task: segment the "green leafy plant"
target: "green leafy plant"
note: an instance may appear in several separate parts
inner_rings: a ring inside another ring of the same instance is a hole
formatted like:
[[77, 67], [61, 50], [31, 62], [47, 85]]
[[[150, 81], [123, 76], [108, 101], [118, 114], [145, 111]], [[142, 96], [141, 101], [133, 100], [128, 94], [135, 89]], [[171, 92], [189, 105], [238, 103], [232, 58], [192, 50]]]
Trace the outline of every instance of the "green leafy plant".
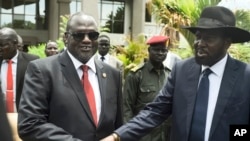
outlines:
[[124, 47], [119, 46], [115, 48], [116, 50], [118, 59], [119, 59], [123, 62], [124, 66], [124, 75], [125, 77], [129, 70], [135, 67], [141, 63], [147, 58], [148, 58], [148, 53], [147, 48], [148, 48], [145, 41], [145, 36], [141, 34], [140, 36], [139, 34], [135, 40], [131, 40], [130, 38], [127, 38], [127, 41], [128, 45]]
[[[45, 53], [44, 50], [45, 52], [45, 47], [46, 43], [41, 43], [37, 45], [32, 45], [28, 47], [28, 53], [32, 54], [37, 55], [41, 58], [42, 58], [46, 57]], [[56, 41], [58, 45], [58, 49], [59, 51], [64, 48], [64, 44], [62, 40], [63, 39], [60, 39], [56, 40]]]
[[46, 56], [44, 52], [45, 48], [45, 43], [41, 43], [41, 44], [29, 46], [28, 49], [28, 53], [32, 54], [37, 55], [41, 58], [45, 58]]
[[232, 45], [229, 49], [229, 53], [232, 57], [242, 61], [246, 63], [250, 63], [250, 53], [249, 55], [250, 49], [250, 44], [248, 43], [244, 44], [236, 44]]

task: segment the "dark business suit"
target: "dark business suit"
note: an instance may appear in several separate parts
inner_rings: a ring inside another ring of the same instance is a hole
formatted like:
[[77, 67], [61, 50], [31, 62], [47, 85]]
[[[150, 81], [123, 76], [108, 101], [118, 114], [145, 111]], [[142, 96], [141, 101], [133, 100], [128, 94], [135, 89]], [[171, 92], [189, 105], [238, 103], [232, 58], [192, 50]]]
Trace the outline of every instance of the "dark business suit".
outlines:
[[84, 91], [81, 82], [73, 64], [66, 50], [65, 52], [43, 59], [32, 61], [28, 67], [25, 79], [23, 91], [20, 103], [20, 107], [18, 121], [19, 134], [22, 139], [27, 141], [32, 140], [61, 141], [78, 141], [82, 140], [87, 141], [97, 141], [112, 133], [117, 128], [122, 124], [122, 117], [120, 104], [121, 100], [121, 75], [119, 71], [100, 61], [95, 60], [97, 75], [99, 83], [101, 99], [101, 111], [98, 126], [95, 127]]
[[38, 56], [30, 54], [20, 51], [19, 51], [17, 60], [18, 62], [17, 61], [16, 77], [16, 107], [18, 110], [18, 106], [19, 104], [20, 98], [22, 91], [24, 78], [25, 72], [27, 68], [29, 62], [31, 61], [39, 58]]
[[20, 99], [23, 87], [24, 77], [27, 67], [29, 62], [36, 59], [39, 59], [39, 57], [35, 55], [30, 54], [20, 51], [19, 50], [18, 59], [16, 77], [16, 106], [18, 110], [18, 108]]
[[[127, 125], [116, 132], [121, 136], [122, 140], [127, 140], [131, 141], [136, 140], [136, 136], [144, 134], [148, 131], [142, 129], [149, 127], [153, 127], [161, 123], [171, 114], [173, 115], [172, 136], [172, 141], [188, 141], [188, 140], [196, 95], [201, 69], [200, 65], [196, 64], [194, 57], [185, 61], [182, 61], [176, 64], [173, 69], [167, 83], [157, 97], [154, 102], [147, 106], [143, 112], [145, 114], [141, 114]], [[249, 124], [250, 119], [249, 115], [250, 115], [250, 67], [246, 64], [238, 61], [229, 57], [228, 57], [220, 88], [218, 97], [210, 130], [209, 141], [229, 141], [229, 125], [234, 124]], [[130, 127], [136, 127], [137, 130], [130, 130]], [[160, 116], [156, 114], [160, 112]], [[149, 117], [151, 118], [144, 118]]]
[[8, 119], [7, 119], [5, 107], [4, 103], [5, 103], [3, 99], [2, 91], [1, 90], [1, 86], [0, 89], [0, 127], [1, 125], [0, 130], [0, 139], [3, 141], [13, 141], [12, 134]]

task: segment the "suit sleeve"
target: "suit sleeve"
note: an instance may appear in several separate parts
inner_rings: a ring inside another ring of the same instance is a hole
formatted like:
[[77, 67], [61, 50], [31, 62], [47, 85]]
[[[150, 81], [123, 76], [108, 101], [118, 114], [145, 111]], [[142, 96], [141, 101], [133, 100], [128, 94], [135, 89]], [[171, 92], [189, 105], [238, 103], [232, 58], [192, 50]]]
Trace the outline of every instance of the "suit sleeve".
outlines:
[[[0, 92], [0, 127], [1, 125], [0, 130], [0, 139], [6, 141], [13, 141], [12, 136], [11, 128], [10, 127], [9, 122], [6, 115], [6, 111], [4, 107], [5, 107], [4, 105], [3, 94], [2, 96], [2, 91], [1, 91]], [[1, 88], [0, 89], [1, 90]]]
[[136, 102], [137, 94], [139, 86], [138, 85], [139, 78], [136, 77], [135, 73], [131, 72], [127, 75], [124, 85], [123, 98], [124, 118], [124, 122], [127, 122], [135, 116], [134, 114], [134, 110]]
[[22, 140], [35, 140], [40, 141], [44, 140], [49, 141], [82, 141], [79, 139], [77, 139], [61, 128], [53, 124], [48, 122], [49, 110], [49, 98], [50, 100], [49, 90], [50, 84], [46, 83], [45, 79], [47, 79], [46, 73], [41, 71], [38, 66], [35, 62], [31, 62], [28, 66], [25, 76], [24, 84], [20, 102], [19, 106], [18, 117], [18, 129], [19, 135]]

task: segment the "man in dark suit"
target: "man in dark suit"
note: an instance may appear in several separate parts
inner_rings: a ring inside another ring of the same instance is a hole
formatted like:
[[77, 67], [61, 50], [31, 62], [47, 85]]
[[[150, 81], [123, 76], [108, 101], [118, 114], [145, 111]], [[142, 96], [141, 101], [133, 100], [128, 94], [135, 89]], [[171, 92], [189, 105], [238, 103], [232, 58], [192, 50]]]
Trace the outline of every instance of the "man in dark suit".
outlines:
[[[21, 98], [18, 119], [19, 136], [24, 140], [49, 141], [79, 141], [83, 140], [88, 141], [98, 141], [102, 138], [110, 134], [122, 124], [122, 111], [121, 104], [122, 78], [120, 72], [114, 68], [98, 60], [95, 60], [93, 55], [96, 53], [98, 45], [97, 41], [99, 34], [97, 25], [94, 18], [81, 12], [78, 12], [71, 16], [67, 24], [67, 29], [65, 34], [67, 39], [67, 50], [59, 54], [42, 59], [33, 61], [29, 64], [25, 77], [24, 87]], [[88, 66], [88, 72], [84, 71]], [[92, 88], [93, 92], [88, 92]], [[84, 88], [88, 86], [88, 90]]]
[[95, 56], [95, 58], [100, 60], [118, 69], [123, 73], [124, 68], [123, 67], [123, 62], [118, 59], [114, 56], [109, 53], [111, 45], [110, 44], [110, 40], [109, 36], [108, 36], [104, 34], [103, 34], [99, 36], [98, 41], [98, 50]]
[[[6, 111], [3, 98], [2, 91], [0, 87], [0, 126], [1, 124], [0, 133], [0, 139], [4, 141], [13, 141], [12, 134], [10, 127], [9, 122], [6, 115]], [[1, 80], [0, 83], [1, 85]]]
[[[14, 98], [13, 100], [14, 108], [12, 112], [16, 112], [18, 108], [19, 103], [22, 90], [23, 87], [24, 75], [27, 68], [28, 63], [33, 60], [37, 59], [40, 57], [34, 55], [23, 52], [18, 50], [18, 44], [19, 46], [18, 39], [18, 35], [15, 30], [5, 27], [7, 28], [2, 28], [0, 31], [0, 58], [1, 65], [0, 63], [1, 73], [1, 80], [2, 84], [1, 87], [6, 100], [7, 86], [7, 82], [8, 80], [6, 76], [7, 76], [8, 66], [8, 60], [12, 60], [12, 65], [11, 63], [12, 68], [13, 86], [13, 90]], [[6, 111], [9, 112], [11, 111]]]
[[[136, 117], [120, 128], [115, 130], [113, 134], [101, 141], [112, 141], [121, 139], [123, 141], [134, 141], [146, 134], [165, 120], [172, 114], [172, 128], [171, 139], [174, 141], [229, 141], [230, 133], [230, 125], [239, 124], [249, 124], [250, 114], [250, 66], [238, 60], [231, 58], [227, 51], [232, 43], [242, 43], [250, 40], [250, 33], [242, 29], [235, 27], [235, 18], [233, 13], [225, 7], [213, 6], [203, 9], [199, 20], [197, 26], [193, 27], [183, 27], [195, 34], [196, 38], [194, 44], [195, 57], [178, 62], [173, 68], [168, 78], [167, 82], [153, 102], [147, 105]], [[204, 74], [203, 70], [211, 74]], [[202, 95], [205, 91], [208, 95]], [[201, 89], [199, 88], [205, 86]]]

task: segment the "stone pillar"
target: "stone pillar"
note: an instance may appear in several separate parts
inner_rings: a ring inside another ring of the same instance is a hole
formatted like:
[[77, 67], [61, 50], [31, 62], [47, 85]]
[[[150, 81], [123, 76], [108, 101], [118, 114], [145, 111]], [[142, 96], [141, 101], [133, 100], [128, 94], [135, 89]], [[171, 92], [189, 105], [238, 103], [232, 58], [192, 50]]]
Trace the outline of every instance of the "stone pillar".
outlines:
[[134, 38], [139, 34], [143, 33], [144, 32], [145, 18], [145, 0], [133, 0], [133, 5], [132, 22], [132, 28], [131, 26], [132, 34], [132, 38]]
[[49, 10], [49, 30], [48, 35], [49, 33], [49, 39], [52, 40], [58, 40], [56, 39], [61, 38], [60, 31], [60, 16], [63, 15], [69, 15], [70, 13], [70, 9], [69, 5], [71, 1], [72, 0], [60, 0], [54, 1], [56, 0], [50, 0], [49, 3], [50, 3]]
[[96, 0], [82, 0], [82, 11], [85, 12], [85, 13], [90, 15], [94, 17], [95, 18], [99, 28], [99, 17], [98, 2], [100, 1]]

